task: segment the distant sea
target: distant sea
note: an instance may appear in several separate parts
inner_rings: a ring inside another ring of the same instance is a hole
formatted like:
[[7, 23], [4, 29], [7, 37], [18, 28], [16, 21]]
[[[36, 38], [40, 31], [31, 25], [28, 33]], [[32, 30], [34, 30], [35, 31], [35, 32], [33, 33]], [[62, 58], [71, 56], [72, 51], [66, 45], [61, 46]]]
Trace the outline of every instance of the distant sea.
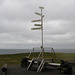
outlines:
[[[25, 53], [32, 52], [34, 50], [30, 49], [0, 49], [0, 55], [7, 54], [14, 54], [21, 53]], [[75, 53], [75, 49], [55, 49], [54, 48], [55, 52], [64, 53]], [[36, 50], [35, 52], [38, 52], [40, 50]], [[51, 52], [49, 50], [46, 52]]]

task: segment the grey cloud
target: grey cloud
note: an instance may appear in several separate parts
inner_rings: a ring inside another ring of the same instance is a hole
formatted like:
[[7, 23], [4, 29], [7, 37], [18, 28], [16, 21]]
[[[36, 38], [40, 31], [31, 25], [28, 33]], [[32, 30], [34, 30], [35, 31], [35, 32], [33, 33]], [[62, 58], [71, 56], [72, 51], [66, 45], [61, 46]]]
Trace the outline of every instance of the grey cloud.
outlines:
[[45, 7], [44, 11], [43, 9], [43, 14], [45, 15], [44, 20], [44, 45], [47, 46], [52, 46], [56, 48], [60, 48], [61, 47], [62, 49], [64, 45], [64, 48], [68, 48], [68, 47], [72, 48], [72, 47], [74, 48], [75, 41], [74, 37], [75, 39], [75, 20], [74, 22], [75, 18], [75, 8], [74, 10], [75, 5], [75, 1], [73, 0], [0, 0], [0, 48], [24, 48], [28, 46], [28, 48], [30, 47], [37, 46], [41, 46], [41, 31], [32, 31], [31, 28], [33, 28], [35, 23], [31, 23], [31, 20], [35, 19], [39, 19], [40, 17], [34, 14], [34, 12], [38, 12], [40, 13], [39, 5], [40, 7], [40, 5]]

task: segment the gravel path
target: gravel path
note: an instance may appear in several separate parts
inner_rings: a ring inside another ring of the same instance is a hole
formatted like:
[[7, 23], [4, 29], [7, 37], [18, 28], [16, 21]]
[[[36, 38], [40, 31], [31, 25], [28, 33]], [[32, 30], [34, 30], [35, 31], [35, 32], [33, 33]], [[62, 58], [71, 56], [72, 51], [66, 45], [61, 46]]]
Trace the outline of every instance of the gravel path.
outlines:
[[[9, 67], [8, 65], [7, 75], [62, 75], [58, 73], [60, 72], [56, 70], [43, 70], [43, 71], [38, 73], [34, 71], [28, 70], [25, 69], [27, 68], [23, 68], [19, 66], [21, 65], [10, 65]], [[73, 67], [73, 74], [71, 75], [75, 75], [75, 67]], [[0, 75], [1, 75], [1, 67], [0, 69]], [[66, 74], [61, 74], [64, 75]], [[68, 75], [67, 73], [66, 75]]]

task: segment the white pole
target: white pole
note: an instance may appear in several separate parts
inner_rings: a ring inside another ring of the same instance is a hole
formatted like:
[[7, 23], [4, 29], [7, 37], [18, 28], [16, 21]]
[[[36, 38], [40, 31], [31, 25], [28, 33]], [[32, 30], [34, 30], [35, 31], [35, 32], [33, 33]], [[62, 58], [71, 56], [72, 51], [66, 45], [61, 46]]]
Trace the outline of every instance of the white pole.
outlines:
[[43, 41], [43, 18], [44, 16], [42, 14], [42, 9], [44, 9], [44, 7], [39, 7], [41, 10], [41, 38], [42, 42], [41, 40], [42, 44], [41, 48], [42, 52], [42, 59], [44, 56], [44, 52]]

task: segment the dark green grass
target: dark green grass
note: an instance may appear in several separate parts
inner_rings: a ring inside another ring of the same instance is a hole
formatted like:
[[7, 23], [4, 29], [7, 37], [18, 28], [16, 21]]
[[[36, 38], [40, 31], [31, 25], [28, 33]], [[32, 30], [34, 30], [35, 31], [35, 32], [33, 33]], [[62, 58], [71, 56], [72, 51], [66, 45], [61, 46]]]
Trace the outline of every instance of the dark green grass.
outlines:
[[59, 60], [60, 59], [67, 60], [67, 61], [75, 63], [75, 53], [56, 53], [56, 54]]
[[[19, 54], [14, 54], [4, 55], [0, 55], [0, 66], [1, 66], [6, 63], [9, 65], [13, 65], [20, 64], [21, 63], [21, 59], [26, 57], [27, 55], [28, 57], [28, 53], [23, 53]], [[53, 57], [56, 61], [57, 59], [57, 63], [58, 62], [62, 59], [72, 62], [74, 62], [75, 64], [75, 53], [56, 53], [56, 55], [52, 53], [45, 53], [44, 56], [46, 58], [52, 58]], [[34, 57], [32, 56], [37, 57], [39, 53], [38, 53], [33, 54], [35, 55], [31, 54], [30, 59], [32, 59]]]
[[5, 55], [0, 55], [0, 66], [1, 66], [6, 63], [9, 65], [20, 64], [22, 58], [26, 57], [28, 54], [29, 53], [24, 53], [22, 54], [17, 54]]

